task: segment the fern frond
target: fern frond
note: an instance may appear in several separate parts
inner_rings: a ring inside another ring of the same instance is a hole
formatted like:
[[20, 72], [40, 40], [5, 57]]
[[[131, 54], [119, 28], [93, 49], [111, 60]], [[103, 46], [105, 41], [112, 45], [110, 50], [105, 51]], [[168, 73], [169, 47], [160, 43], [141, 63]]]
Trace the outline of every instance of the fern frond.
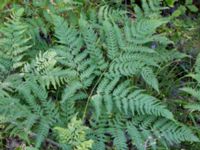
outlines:
[[[94, 105], [98, 117], [100, 114], [100, 112], [104, 112], [100, 109], [105, 105], [107, 105], [104, 107], [108, 109], [107, 110], [109, 113], [113, 108], [117, 108], [117, 110], [126, 114], [130, 114], [130, 113], [134, 115], [136, 113], [141, 115], [148, 114], [158, 116], [162, 116], [171, 119], [173, 119], [173, 115], [163, 106], [159, 103], [157, 99], [149, 95], [143, 93], [139, 90], [137, 90], [133, 91], [133, 88], [129, 87], [128, 86], [128, 82], [126, 82], [118, 83], [119, 79], [120, 78], [118, 78], [111, 79], [105, 79], [100, 83], [98, 88], [97, 89], [97, 94], [92, 97], [92, 101]], [[103, 84], [107, 83], [107, 85]], [[119, 84], [118, 85], [118, 86], [115, 85]]]
[[158, 65], [155, 61], [154, 59], [147, 59], [151, 56], [147, 54], [138, 53], [134, 53], [128, 52], [126, 53], [122, 53], [118, 58], [114, 59], [110, 66], [109, 70], [111, 74], [115, 75], [130, 76], [137, 75], [141, 73], [143, 68], [145, 69], [146, 67], [144, 66], [148, 66], [152, 67], [153, 66], [158, 67]]
[[98, 38], [96, 34], [90, 25], [82, 18], [79, 23], [81, 28], [82, 33], [84, 38], [85, 44], [86, 42], [87, 49], [93, 62], [94, 63], [96, 64], [97, 62], [98, 67], [102, 70], [106, 68], [107, 66], [107, 64], [103, 56], [103, 54], [102, 50], [98, 47], [97, 42], [98, 42]]
[[23, 69], [25, 73], [28, 73], [32, 75], [35, 75], [42, 84], [43, 85], [49, 89], [52, 84], [55, 89], [60, 86], [66, 82], [67, 82], [67, 76], [71, 77], [76, 75], [76, 72], [72, 70], [62, 70], [62, 68], [56, 66], [57, 60], [56, 56], [57, 56], [56, 52], [54, 51], [47, 51], [43, 54], [39, 53], [35, 60], [33, 60], [30, 64], [26, 64]]
[[171, 145], [173, 145], [175, 143], [179, 143], [183, 141], [194, 141], [196, 142], [200, 140], [195, 136], [194, 135], [191, 130], [187, 127], [186, 126], [177, 124], [173, 122], [168, 122], [167, 120], [163, 119], [161, 119], [154, 124], [153, 128], [154, 130], [158, 130], [160, 132], [158, 136], [159, 140], [161, 137], [161, 142], [162, 140], [162, 139]]
[[[191, 129], [180, 123], [168, 120], [168, 119], [161, 118], [157, 118], [150, 116], [137, 116], [139, 117], [135, 119], [131, 122], [127, 123], [128, 133], [132, 139], [137, 148], [142, 150], [148, 148], [152, 147], [153, 148], [158, 142], [167, 148], [170, 148], [167, 146], [180, 143], [183, 141], [190, 141], [197, 142], [198, 138], [193, 134]], [[148, 124], [144, 119], [144, 118], [148, 119]]]
[[125, 10], [119, 9], [115, 9], [112, 7], [107, 5], [103, 5], [105, 6], [102, 6], [99, 8], [97, 16], [100, 23], [102, 23], [106, 20], [111, 20], [120, 21], [120, 20], [127, 12]]
[[134, 145], [136, 145], [136, 147], [140, 150], [145, 150], [145, 147], [144, 142], [145, 142], [142, 137], [140, 131], [138, 131], [138, 129], [134, 126], [129, 126], [131, 125], [127, 126], [127, 130], [128, 134], [131, 138], [131, 140], [132, 140]]
[[[143, 44], [151, 42], [156, 41], [163, 43], [163, 39], [162, 39], [161, 35], [157, 35], [152, 36], [156, 31], [157, 28], [163, 24], [167, 23], [167, 20], [159, 19], [153, 19], [149, 20], [144, 18], [145, 19], [138, 20], [138, 21], [133, 23], [133, 22], [126, 23], [124, 30], [125, 30], [125, 34], [127, 41], [131, 42], [132, 43], [139, 44]], [[167, 39], [166, 37], [162, 37], [166, 39], [164, 40], [167, 41]], [[160, 39], [156, 37], [160, 36]]]
[[103, 26], [105, 32], [106, 38], [106, 42], [108, 57], [111, 59], [115, 58], [119, 53], [119, 49], [117, 41], [116, 34], [113, 30], [113, 28], [112, 24], [108, 21], [104, 21]]
[[126, 142], [126, 140], [127, 142], [126, 137], [123, 131], [119, 129], [115, 130], [114, 130], [112, 134], [113, 138], [114, 136], [114, 141], [113, 142], [115, 143], [113, 143], [116, 149], [117, 150], [128, 150], [128, 148]]
[[[24, 10], [22, 9], [17, 10], [19, 11], [13, 12], [13, 14], [11, 17], [0, 30], [0, 32], [2, 35], [0, 42], [1, 49], [0, 56], [5, 58], [10, 58], [12, 62], [13, 63], [12, 68], [15, 69], [22, 67], [25, 63], [24, 59], [27, 55], [27, 51], [30, 49], [31, 45], [29, 45], [29, 42], [30, 38], [27, 34], [26, 31], [28, 30], [28, 26], [22, 21], [21, 20], [21, 15], [22, 17]], [[2, 59], [4, 58], [0, 58], [0, 60]]]
[[154, 74], [151, 68], [147, 67], [143, 67], [145, 68], [142, 68], [142, 73], [141, 71], [142, 76], [146, 83], [153, 87], [158, 93], [159, 91], [158, 83], [157, 79]]
[[91, 149], [93, 142], [93, 140], [87, 140], [87, 139], [86, 135], [89, 129], [90, 128], [88, 128], [82, 124], [81, 120], [78, 120], [75, 115], [75, 117], [73, 117], [67, 127], [68, 128], [56, 127], [54, 128], [54, 132], [57, 133], [57, 137], [59, 142], [62, 144], [67, 144], [71, 145], [73, 149], [78, 150], [83, 150], [81, 149], [87, 150]]
[[46, 118], [42, 118], [40, 121], [40, 123], [38, 127], [37, 132], [38, 133], [36, 139], [36, 144], [35, 144], [37, 148], [39, 148], [44, 140], [47, 136], [49, 132], [50, 127], [46, 121], [49, 121], [44, 119]]
[[163, 63], [161, 64], [168, 62], [174, 61], [175, 60], [179, 60], [185, 58], [186, 58], [189, 56], [185, 54], [173, 49], [174, 50], [165, 50], [162, 48], [159, 50], [161, 51], [157, 51], [158, 55], [158, 56], [155, 55], [151, 57], [154, 57], [155, 61], [159, 62], [157, 63]]
[[[38, 148], [47, 136], [48, 136], [49, 130], [55, 123], [57, 123], [60, 117], [58, 110], [52, 100], [49, 100], [48, 97], [46, 90], [42, 86], [38, 84], [36, 79], [32, 78], [31, 79], [22, 84], [17, 88], [18, 94], [19, 99], [15, 99], [11, 97], [6, 98], [2, 98], [0, 104], [0, 108], [1, 113], [9, 119], [10, 126], [8, 126], [7, 130], [11, 130], [10, 132], [14, 135], [25, 136], [26, 133], [27, 137], [30, 132], [33, 132], [37, 134], [36, 141], [36, 145]], [[17, 125], [14, 123], [17, 122]]]
[[195, 66], [195, 71], [198, 75], [200, 72], [200, 54], [198, 54], [196, 59]]
[[200, 91], [197, 89], [196, 89], [189, 87], [185, 87], [180, 89], [181, 90], [188, 93], [189, 94], [194, 97], [198, 99], [196, 100], [199, 100], [200, 102]]
[[8, 58], [4, 58], [2, 55], [0, 58], [0, 71], [3, 72], [1, 73], [6, 72], [12, 68], [13, 64], [12, 60]]
[[9, 92], [12, 92], [13, 90], [12, 83], [8, 81], [1, 81], [0, 79], [0, 97], [10, 97]]
[[134, 9], [136, 13], [137, 18], [147, 17], [152, 18], [156, 18], [160, 17], [160, 11], [165, 8], [161, 7], [161, 4], [162, 0], [142, 0], [142, 9], [137, 5], [135, 5]]
[[105, 149], [105, 144], [102, 142], [97, 142], [93, 144], [92, 150], [105, 150], [106, 148]]
[[[58, 40], [57, 43], [60, 45], [55, 48], [57, 50], [55, 50], [60, 60], [57, 61], [66, 67], [72, 69], [70, 70], [75, 70], [76, 74], [76, 77], [69, 77], [69, 80], [74, 80], [71, 78], [75, 78], [79, 80], [82, 84], [84, 88], [86, 88], [91, 85], [92, 82], [94, 78], [94, 74], [97, 73], [97, 66], [94, 65], [94, 60], [88, 59], [90, 53], [89, 49], [83, 50], [81, 49], [85, 46], [84, 45], [83, 41], [77, 30], [76, 30], [68, 25], [66, 21], [65, 22], [62, 17], [54, 16], [55, 20], [54, 24], [55, 26], [55, 35]], [[92, 57], [94, 58], [94, 54]]]
[[200, 111], [200, 106], [197, 102], [196, 104], [189, 104], [185, 106], [185, 108], [190, 110], [192, 112], [196, 111]]

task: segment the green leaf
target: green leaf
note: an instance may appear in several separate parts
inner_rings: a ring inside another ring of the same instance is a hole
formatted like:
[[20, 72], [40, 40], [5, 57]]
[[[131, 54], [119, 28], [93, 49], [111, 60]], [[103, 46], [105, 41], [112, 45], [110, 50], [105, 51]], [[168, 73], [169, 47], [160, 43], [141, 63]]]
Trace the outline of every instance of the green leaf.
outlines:
[[186, 12], [186, 7], [182, 5], [175, 11], [174, 12], [172, 15], [172, 17], [174, 17], [175, 18], [180, 16]]
[[174, 3], [178, 0], [165, 0], [168, 6], [173, 7], [174, 5]]
[[95, 95], [91, 98], [93, 99], [91, 100], [94, 107], [95, 107], [96, 113], [97, 118], [100, 116], [102, 103], [102, 96], [100, 95]]
[[193, 0], [186, 0], [185, 3], [187, 5], [189, 5], [193, 3]]
[[147, 67], [144, 67], [142, 70], [141, 74], [146, 83], [150, 85], [152, 87], [158, 92], [159, 92], [158, 82], [156, 77], [151, 68]]
[[187, 8], [192, 12], [198, 12], [198, 8], [194, 5], [187, 5]]

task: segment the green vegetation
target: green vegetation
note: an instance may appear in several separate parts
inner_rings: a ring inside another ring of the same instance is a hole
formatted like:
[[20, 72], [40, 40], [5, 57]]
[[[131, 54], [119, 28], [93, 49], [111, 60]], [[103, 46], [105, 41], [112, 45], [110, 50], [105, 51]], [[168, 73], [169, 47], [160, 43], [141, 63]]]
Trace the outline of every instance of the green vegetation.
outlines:
[[104, 0], [97, 1], [83, 0], [3, 0], [0, 4], [0, 126], [0, 149], [27, 150], [160, 150], [177, 150], [181, 149], [198, 150], [200, 146], [200, 125], [199, 121], [200, 109], [200, 56], [199, 51], [200, 29], [199, 6], [198, 1], [156, 0], [127, 1], [119, 0], [114, 1]]

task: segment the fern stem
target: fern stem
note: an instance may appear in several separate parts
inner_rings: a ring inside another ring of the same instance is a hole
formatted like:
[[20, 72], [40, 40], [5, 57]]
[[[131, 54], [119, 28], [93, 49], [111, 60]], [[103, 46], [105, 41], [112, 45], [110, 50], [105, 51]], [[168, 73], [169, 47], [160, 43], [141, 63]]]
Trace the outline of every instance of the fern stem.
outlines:
[[82, 121], [84, 121], [87, 111], [87, 110], [89, 103], [94, 91], [98, 84], [101, 80], [103, 76], [106, 71], [107, 70], [105, 70], [98, 79], [91, 91], [88, 97], [85, 108], [83, 114]]

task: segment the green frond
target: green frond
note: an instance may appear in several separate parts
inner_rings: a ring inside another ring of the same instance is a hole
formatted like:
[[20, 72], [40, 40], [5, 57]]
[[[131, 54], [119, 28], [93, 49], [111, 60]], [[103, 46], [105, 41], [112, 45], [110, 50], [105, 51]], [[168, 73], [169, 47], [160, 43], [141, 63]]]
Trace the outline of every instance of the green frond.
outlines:
[[78, 35], [78, 34], [77, 30], [76, 30], [68, 25], [68, 23], [61, 17], [57, 16], [53, 16], [55, 29], [55, 37], [57, 38], [57, 42], [64, 45], [69, 47], [69, 50], [73, 50], [71, 49], [75, 50], [73, 51], [73, 55], [77, 54], [79, 51], [83, 43], [82, 44], [82, 40]]
[[111, 62], [110, 67], [109, 69], [110, 73], [114, 75], [131, 76], [140, 74], [142, 71], [143, 70], [149, 67], [145, 67], [145, 66], [149, 66], [151, 67], [153, 66], [158, 67], [158, 65], [155, 59], [149, 59], [149, 58], [151, 55], [143, 53], [125, 52], [126, 53], [122, 53], [118, 58], [114, 59], [112, 63]]
[[198, 111], [199, 113], [200, 109], [200, 104], [196, 103], [194, 104], [188, 104], [184, 107], [187, 109], [191, 111], [191, 112]]
[[130, 114], [138, 114], [142, 115], [149, 114], [149, 115], [162, 116], [171, 119], [173, 119], [173, 115], [163, 106], [160, 103], [157, 99], [149, 95], [145, 94], [140, 90], [135, 90], [134, 92], [133, 88], [129, 87], [129, 83], [127, 82], [117, 83], [119, 82], [119, 78], [116, 78], [112, 79], [105, 79], [100, 83], [98, 88], [97, 89], [97, 94], [92, 97], [93, 106], [94, 106], [96, 113], [97, 117], [98, 115], [99, 117], [101, 112], [105, 112], [106, 111], [101, 109], [105, 106], [107, 112], [116, 111], [116, 110], [112, 110], [112, 108], [117, 108], [117, 110], [127, 115]]
[[[153, 35], [156, 31], [157, 28], [162, 25], [168, 22], [166, 21], [168, 20], [158, 19], [153, 19], [149, 20], [149, 19], [144, 18], [142, 19], [141, 19], [136, 22], [130, 22], [129, 20], [128, 24], [127, 22], [124, 28], [125, 36], [128, 42], [130, 42], [136, 44], [145, 44], [150, 42], [157, 41], [163, 43], [164, 43], [163, 41], [167, 41], [169, 44], [169, 40], [166, 37], [163, 36], [163, 38], [160, 36], [158, 35]], [[160, 37], [160, 39], [156, 37]], [[163, 39], [165, 38], [165, 40]]]
[[[59, 63], [72, 70], [76, 72], [76, 75], [69, 77], [68, 75], [67, 81], [68, 79], [69, 83], [75, 79], [82, 83], [82, 87], [85, 88], [89, 87], [92, 83], [96, 73], [98, 73], [98, 67], [103, 68], [107, 65], [103, 66], [100, 63], [100, 67], [98, 64], [94, 65], [94, 60], [96, 64], [96, 59], [98, 59], [96, 54], [94, 55], [95, 51], [92, 55], [92, 51], [96, 49], [96, 47], [91, 47], [87, 49], [83, 50], [82, 49], [84, 46], [84, 42], [83, 40], [76, 29], [72, 28], [68, 25], [66, 21], [63, 20], [63, 18], [54, 16], [56, 19], [54, 24], [55, 26], [55, 36], [57, 39], [58, 46], [56, 47], [55, 48], [55, 52], [56, 52], [59, 59], [58, 62]], [[87, 41], [85, 41], [87, 46], [88, 46], [87, 42], [90, 42], [91, 38], [91, 37], [88, 39], [85, 37], [92, 36], [87, 34], [93, 34], [91, 33], [86, 33], [85, 31], [84, 36]], [[80, 26], [82, 25], [83, 29], [84, 24], [84, 20], [82, 23], [80, 20]], [[92, 57], [89, 60], [88, 57]]]
[[47, 136], [49, 132], [50, 127], [46, 121], [49, 121], [44, 119], [46, 118], [42, 118], [37, 130], [37, 134], [38, 132], [36, 139], [36, 143], [35, 144], [38, 149], [40, 147], [42, 143], [45, 139]]
[[[13, 13], [10, 19], [8, 19], [8, 20], [0, 30], [0, 32], [2, 35], [1, 39], [0, 40], [1, 51], [0, 54], [0, 60], [4, 58], [10, 58], [9, 67], [8, 65], [9, 69], [11, 67], [10, 65], [13, 64], [11, 68], [15, 69], [22, 67], [25, 63], [24, 57], [27, 56], [27, 51], [32, 47], [28, 43], [30, 39], [29, 35], [27, 35], [26, 31], [28, 30], [28, 26], [21, 20], [21, 17], [24, 11], [23, 9], [19, 9], [19, 10]], [[6, 66], [4, 66], [5, 68], [8, 64], [7, 62], [7, 64], [3, 64]]]
[[104, 28], [106, 39], [105, 37], [106, 42], [107, 52], [108, 57], [112, 60], [114, 58], [119, 54], [119, 49], [116, 36], [116, 33], [114, 32], [112, 24], [108, 21], [104, 21], [103, 26], [103, 30]]
[[187, 76], [192, 78], [196, 80], [199, 85], [200, 81], [200, 74], [197, 74], [191, 73], [187, 75]]
[[93, 144], [92, 150], [105, 150], [106, 148], [105, 149], [105, 144], [102, 142], [97, 142]]
[[81, 18], [79, 22], [82, 34], [83, 34], [84, 40], [86, 44], [87, 48], [88, 51], [91, 58], [93, 62], [94, 63], [98, 65], [99, 69], [103, 70], [104, 69], [107, 67], [107, 63], [106, 63], [104, 58], [103, 56], [103, 52], [98, 46], [98, 38], [96, 34], [92, 28], [88, 23], [87, 21], [82, 18]]
[[0, 79], [0, 97], [10, 97], [9, 93], [12, 92], [13, 92], [13, 86], [11, 81], [6, 80], [2, 81]]
[[127, 142], [126, 137], [123, 131], [119, 129], [117, 129], [113, 131], [112, 135], [114, 139], [113, 143], [115, 148], [117, 149], [115, 150], [128, 150], [128, 148], [126, 142], [126, 140]]
[[[9, 122], [12, 126], [8, 126], [7, 130], [12, 130], [9, 132], [12, 132], [14, 136], [15, 135], [24, 136], [25, 133], [28, 137], [28, 134], [32, 132], [37, 134], [36, 135], [36, 147], [40, 147], [41, 144], [48, 135], [49, 133], [49, 129], [59, 120], [60, 116], [58, 110], [55, 105], [52, 101], [48, 99], [46, 90], [40, 85], [37, 82], [34, 78], [33, 78], [20, 85], [17, 89], [19, 93], [18, 97], [21, 99], [15, 99], [11, 97], [1, 99], [0, 106], [1, 110], [0, 108], [1, 113], [9, 119], [8, 123]], [[16, 121], [18, 124], [17, 126], [15, 123]]]
[[144, 143], [145, 145], [145, 141], [144, 141], [140, 132], [141, 131], [137, 131], [139, 130], [134, 126], [129, 125], [128, 127], [127, 125], [127, 130], [128, 134], [131, 138], [132, 141], [134, 145], [137, 145], [135, 146], [139, 149], [137, 150], [145, 150], [146, 149]]
[[142, 0], [142, 9], [137, 5], [135, 5], [134, 9], [136, 13], [137, 18], [149, 17], [150, 18], [156, 18], [160, 17], [160, 11], [163, 9], [160, 4], [161, 4], [162, 0]]
[[196, 98], [196, 99], [200, 101], [200, 91], [197, 89], [196, 89], [190, 87], [186, 87], [179, 89], [187, 93]]
[[82, 84], [79, 82], [75, 81], [73, 82], [72, 82], [67, 86], [66, 87], [63, 94], [62, 98], [62, 102], [64, 102], [68, 100], [70, 98], [75, 95], [76, 92], [82, 88]]
[[103, 6], [101, 6], [98, 11], [97, 17], [99, 22], [102, 23], [106, 20], [110, 20], [114, 21], [112, 20], [118, 21], [122, 21], [120, 20], [127, 12], [124, 10], [120, 9], [116, 9], [111, 6], [105, 5]]
[[157, 50], [158, 56], [155, 55], [153, 56], [157, 62], [162, 63], [170, 62], [175, 60], [179, 60], [185, 58], [186, 58], [189, 56], [176, 50], [163, 50], [163, 48], [161, 48], [158, 52]]
[[59, 111], [61, 120], [63, 120], [63, 123], [62, 124], [64, 125], [69, 122], [76, 113], [75, 102], [73, 99], [69, 99], [63, 103], [60, 103], [59, 107]]
[[147, 67], [143, 67], [145, 68], [142, 68], [141, 74], [146, 83], [150, 85], [152, 87], [158, 92], [159, 92], [159, 88], [157, 79], [153, 72], [151, 68]]
[[101, 95], [95, 95], [91, 98], [93, 99], [91, 100], [93, 105], [95, 109], [96, 117], [98, 118], [99, 117], [101, 113], [101, 109], [103, 101], [103, 99]]
[[153, 129], [156, 134], [157, 129], [160, 133], [157, 133], [160, 135], [156, 135], [157, 137], [158, 138], [165, 141], [169, 144], [172, 145], [175, 143], [179, 143], [183, 141], [185, 141], [198, 142], [199, 140], [192, 132], [189, 128], [183, 125], [177, 124], [173, 122], [163, 119], [161, 119], [154, 124]]
[[3, 72], [1, 73], [6, 72], [12, 68], [13, 64], [12, 60], [8, 58], [5, 58], [1, 56], [0, 59], [0, 71]]
[[[131, 122], [127, 123], [127, 130], [128, 134], [131, 138], [133, 143], [139, 150], [143, 150], [147, 148], [151, 148], [155, 147], [159, 143], [168, 149], [170, 145], [172, 145], [177, 144], [182, 142], [183, 141], [196, 142], [199, 140], [198, 139], [192, 132], [188, 127], [177, 122], [162, 118], [160, 119], [150, 116], [138, 116]], [[145, 120], [147, 119], [148, 121]]]
[[91, 149], [93, 142], [94, 141], [90, 139], [88, 140], [86, 136], [89, 129], [89, 128], [83, 125], [81, 120], [78, 120], [75, 115], [75, 117], [73, 117], [67, 127], [67, 128], [58, 127], [54, 127], [54, 131], [57, 135], [58, 141], [62, 144], [66, 144], [71, 145], [74, 150], [87, 150]]
[[200, 72], [200, 54], [198, 54], [196, 59], [195, 66], [195, 71], [198, 75]]
[[46, 51], [46, 52], [42, 54], [40, 52], [39, 54], [36, 58], [36, 59], [31, 62], [30, 64], [26, 64], [23, 69], [25, 73], [28, 73], [32, 75], [34, 74], [42, 84], [43, 85], [49, 89], [51, 85], [56, 89], [58, 87], [62, 85], [67, 82], [67, 76], [71, 77], [76, 75], [76, 72], [70, 69], [62, 70], [62, 68], [56, 66], [57, 62], [57, 55], [55, 51]]

